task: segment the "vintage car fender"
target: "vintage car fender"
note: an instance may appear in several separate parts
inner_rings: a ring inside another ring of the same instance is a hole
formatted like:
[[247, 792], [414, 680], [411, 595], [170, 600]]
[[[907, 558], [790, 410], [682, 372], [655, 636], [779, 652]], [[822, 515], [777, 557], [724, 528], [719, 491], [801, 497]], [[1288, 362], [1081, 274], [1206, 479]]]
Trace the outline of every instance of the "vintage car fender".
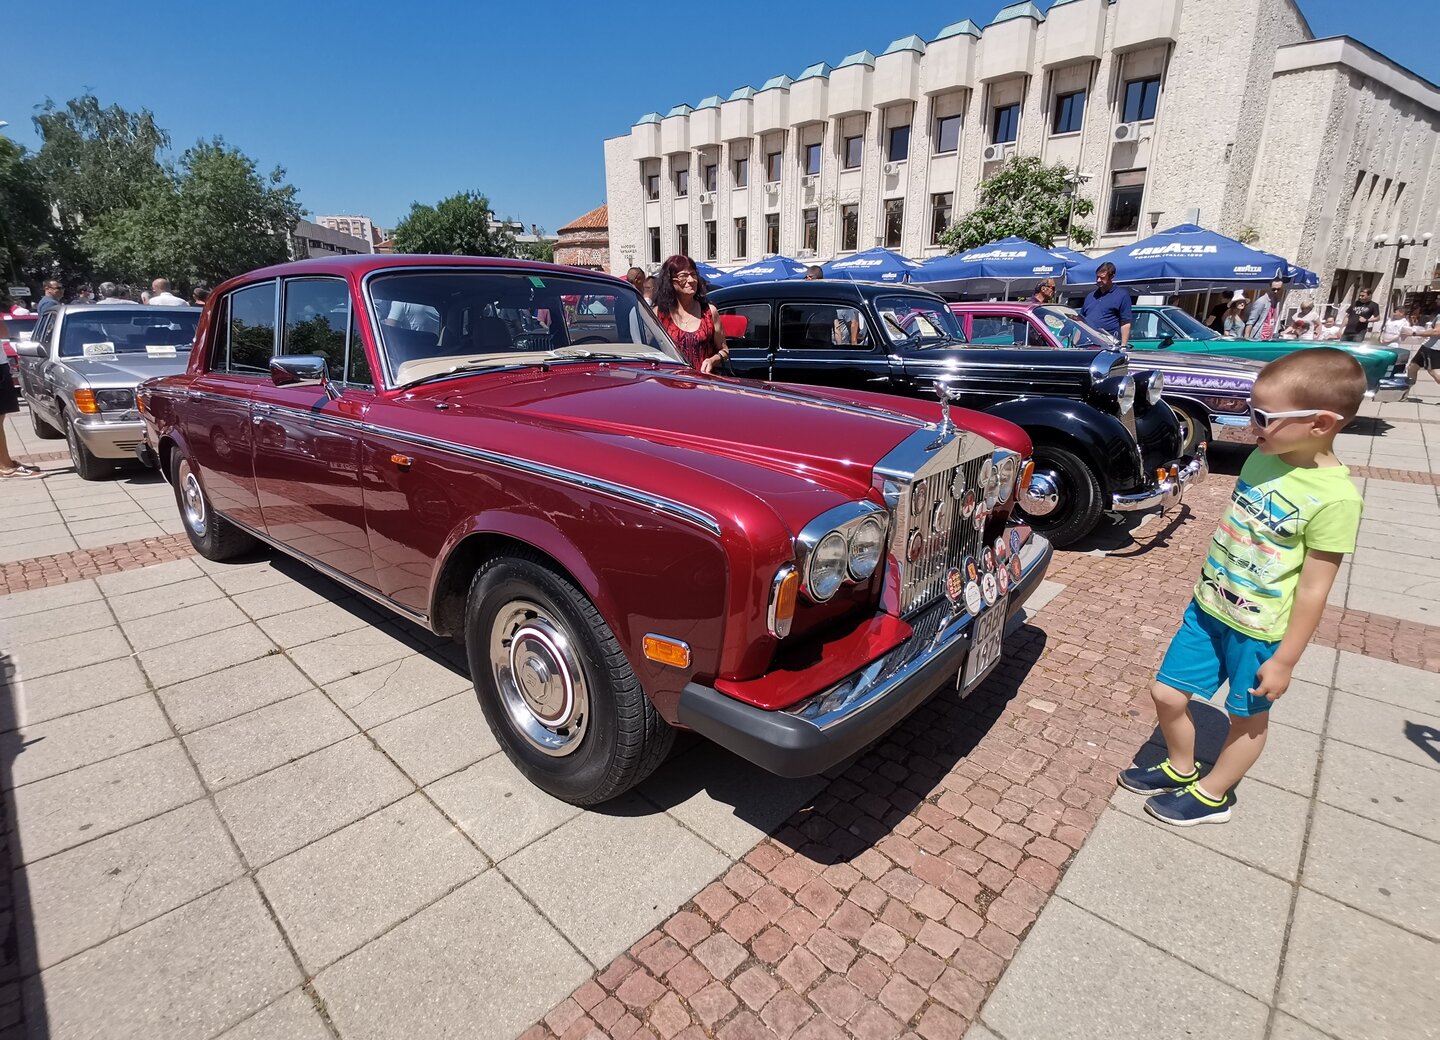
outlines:
[[987, 414], [1008, 420], [1024, 428], [1035, 443], [1049, 443], [1074, 451], [1094, 470], [1103, 491], [1108, 494], [1115, 490], [1133, 487], [1142, 480], [1141, 463], [1134, 437], [1119, 419], [1083, 402], [1058, 397], [1030, 397], [1004, 402], [987, 409]]

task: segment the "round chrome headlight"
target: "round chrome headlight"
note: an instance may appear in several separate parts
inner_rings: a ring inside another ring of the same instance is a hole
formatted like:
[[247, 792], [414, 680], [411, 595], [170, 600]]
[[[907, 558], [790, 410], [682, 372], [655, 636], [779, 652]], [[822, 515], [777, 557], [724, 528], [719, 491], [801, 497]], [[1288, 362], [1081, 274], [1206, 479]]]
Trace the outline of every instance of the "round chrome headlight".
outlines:
[[1126, 374], [1121, 380], [1116, 395], [1119, 414], [1123, 415], [1131, 411], [1135, 405], [1136, 391], [1134, 378]]
[[1012, 454], [1004, 457], [1000, 462], [997, 468], [997, 479], [998, 483], [997, 494], [998, 501], [1003, 502], [1008, 501], [1013, 493], [1019, 470], [1019, 461], [1018, 456]]
[[1151, 405], [1155, 405], [1161, 400], [1164, 384], [1163, 373], [1157, 371], [1151, 373], [1148, 381], [1147, 390], [1147, 402]]
[[839, 531], [830, 531], [815, 547], [810, 556], [807, 569], [807, 593], [817, 602], [827, 602], [838, 590], [846, 574], [849, 551], [846, 539]]
[[868, 518], [856, 526], [850, 538], [849, 547], [848, 569], [851, 577], [858, 581], [864, 581], [874, 573], [883, 555], [885, 544], [884, 527], [878, 519]]

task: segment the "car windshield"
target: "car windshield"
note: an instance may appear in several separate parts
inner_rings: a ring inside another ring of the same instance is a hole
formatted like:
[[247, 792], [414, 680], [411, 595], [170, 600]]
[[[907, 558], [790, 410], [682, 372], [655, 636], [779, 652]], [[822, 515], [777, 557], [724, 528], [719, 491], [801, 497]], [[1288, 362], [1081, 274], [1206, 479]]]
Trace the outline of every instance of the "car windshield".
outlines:
[[1077, 312], [1069, 308], [1050, 306], [1036, 308], [1035, 313], [1050, 332], [1064, 347], [1072, 347], [1114, 349], [1118, 346], [1118, 341], [1107, 333], [1093, 328], [1081, 321]]
[[190, 351], [200, 310], [140, 306], [124, 309], [113, 305], [106, 308], [66, 314], [62, 323], [59, 353], [61, 357], [100, 357], [121, 354], [149, 354], [157, 356], [172, 356], [178, 351]]
[[0, 319], [0, 340], [14, 340], [19, 338], [21, 333], [33, 332], [38, 322], [38, 315], [34, 316], [7, 316]]
[[403, 385], [468, 369], [530, 365], [597, 358], [685, 363], [632, 287], [623, 282], [538, 270], [418, 269], [381, 273], [367, 280], [367, 289], [394, 384]]
[[874, 303], [887, 337], [892, 344], [916, 347], [964, 340], [964, 334], [958, 321], [943, 302], [919, 295], [897, 295], [878, 298]]
[[1221, 338], [1219, 334], [1188, 313], [1178, 308], [1166, 308], [1161, 313], [1180, 330], [1184, 338], [1208, 341]]

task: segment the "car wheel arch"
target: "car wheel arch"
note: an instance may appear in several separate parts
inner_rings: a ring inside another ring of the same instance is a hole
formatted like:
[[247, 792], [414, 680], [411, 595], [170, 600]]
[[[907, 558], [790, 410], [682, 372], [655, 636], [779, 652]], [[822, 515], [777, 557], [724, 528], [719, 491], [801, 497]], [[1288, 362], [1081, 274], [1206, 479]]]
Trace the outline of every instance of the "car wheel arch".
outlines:
[[[1114, 488], [1115, 476], [1104, 460], [1103, 442], [1100, 434], [1071, 418], [1056, 414], [1047, 406], [1036, 407], [1039, 402], [1056, 399], [1024, 398], [987, 409], [989, 413], [1016, 423], [1030, 436], [1033, 448], [1048, 445], [1066, 450], [1080, 458], [1094, 473], [1103, 493], [1109, 494]], [[1098, 421], [1113, 418], [1085, 403], [1066, 399], [1058, 402], [1068, 409], [1080, 408], [1092, 412]]]

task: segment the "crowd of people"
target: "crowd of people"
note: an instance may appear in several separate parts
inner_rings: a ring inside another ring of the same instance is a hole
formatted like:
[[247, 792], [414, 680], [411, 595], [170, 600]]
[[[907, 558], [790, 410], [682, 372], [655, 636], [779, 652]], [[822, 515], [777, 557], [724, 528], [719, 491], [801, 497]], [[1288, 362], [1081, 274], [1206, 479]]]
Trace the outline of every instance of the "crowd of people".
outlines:
[[170, 281], [162, 276], [152, 280], [149, 290], [142, 291], [133, 299], [129, 288], [111, 281], [102, 281], [94, 292], [88, 285], [81, 286], [67, 295], [66, 287], [59, 280], [51, 279], [44, 283], [42, 294], [33, 311], [18, 299], [10, 299], [0, 316], [43, 316], [49, 310], [61, 304], [142, 304], [160, 306], [202, 306], [211, 291], [205, 284], [198, 284], [192, 289], [189, 299], [173, 293]]

